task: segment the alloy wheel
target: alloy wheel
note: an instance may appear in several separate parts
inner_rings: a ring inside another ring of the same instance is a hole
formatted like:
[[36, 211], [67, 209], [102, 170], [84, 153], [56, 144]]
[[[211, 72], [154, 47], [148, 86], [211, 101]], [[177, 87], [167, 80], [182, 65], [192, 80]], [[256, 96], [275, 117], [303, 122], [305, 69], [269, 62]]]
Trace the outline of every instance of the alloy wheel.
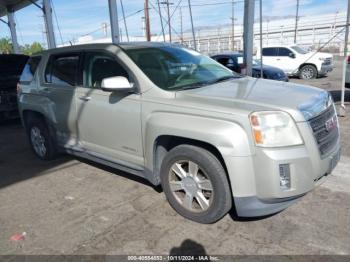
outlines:
[[202, 169], [199, 165], [192, 161], [186, 160], [187, 161], [181, 160], [183, 161], [178, 161], [173, 164], [169, 172], [169, 181], [170, 189], [173, 195], [179, 204], [188, 210], [192, 212], [203, 212], [209, 209], [211, 205], [214, 195], [213, 187], [211, 182], [209, 178]]

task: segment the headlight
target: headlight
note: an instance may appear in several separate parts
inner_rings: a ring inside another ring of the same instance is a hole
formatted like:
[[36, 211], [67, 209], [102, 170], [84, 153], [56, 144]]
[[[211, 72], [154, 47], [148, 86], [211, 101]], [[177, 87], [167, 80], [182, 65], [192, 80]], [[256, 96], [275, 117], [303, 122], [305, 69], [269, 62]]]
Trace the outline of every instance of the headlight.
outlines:
[[276, 111], [263, 111], [261, 112], [255, 112], [250, 115], [250, 120], [251, 124], [256, 145], [263, 147], [275, 147], [292, 146], [304, 144], [294, 121], [288, 113]]
[[321, 61], [325, 61], [326, 59], [327, 58], [320, 57], [319, 60]]

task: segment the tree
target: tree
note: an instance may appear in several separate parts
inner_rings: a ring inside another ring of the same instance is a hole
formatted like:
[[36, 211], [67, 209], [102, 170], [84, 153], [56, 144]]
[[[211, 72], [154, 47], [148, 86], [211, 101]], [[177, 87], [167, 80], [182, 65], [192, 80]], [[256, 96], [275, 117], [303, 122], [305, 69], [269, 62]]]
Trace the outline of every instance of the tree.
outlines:
[[43, 51], [44, 50], [43, 46], [39, 43], [37, 42], [33, 42], [31, 45], [27, 44], [22, 47], [21, 48], [23, 54], [28, 55], [29, 55], [29, 56]]
[[0, 53], [7, 54], [13, 53], [13, 47], [10, 39], [8, 38], [1, 38], [0, 41]]

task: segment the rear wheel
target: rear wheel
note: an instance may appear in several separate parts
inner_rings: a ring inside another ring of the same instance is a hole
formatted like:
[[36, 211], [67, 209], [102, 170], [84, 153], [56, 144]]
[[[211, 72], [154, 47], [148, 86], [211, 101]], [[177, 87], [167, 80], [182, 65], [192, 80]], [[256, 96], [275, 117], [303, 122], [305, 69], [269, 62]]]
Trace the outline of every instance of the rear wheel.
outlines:
[[311, 65], [305, 65], [300, 69], [299, 74], [299, 76], [300, 78], [305, 80], [312, 79], [316, 78], [318, 74], [317, 69], [315, 66]]
[[57, 149], [55, 145], [54, 140], [50, 134], [49, 130], [47, 126], [46, 122], [39, 118], [34, 118], [29, 120], [26, 127], [31, 147], [36, 156], [43, 160], [50, 160], [54, 159], [57, 155]]
[[213, 223], [221, 218], [231, 209], [232, 203], [232, 197], [226, 173], [219, 160], [213, 154], [206, 150], [198, 147], [187, 145], [180, 145], [171, 150], [164, 159], [161, 170], [161, 181], [164, 192], [171, 206], [181, 215], [191, 220], [201, 223]]

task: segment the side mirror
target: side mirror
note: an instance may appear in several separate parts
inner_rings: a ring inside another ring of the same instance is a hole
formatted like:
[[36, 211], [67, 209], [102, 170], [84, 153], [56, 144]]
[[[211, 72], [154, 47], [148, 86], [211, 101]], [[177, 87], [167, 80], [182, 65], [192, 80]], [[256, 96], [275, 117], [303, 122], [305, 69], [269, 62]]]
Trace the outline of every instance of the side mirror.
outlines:
[[133, 84], [131, 84], [127, 78], [122, 76], [115, 76], [117, 77], [112, 77], [103, 79], [101, 84], [101, 88], [102, 90], [107, 92], [122, 91], [129, 91], [133, 89]]
[[295, 54], [291, 52], [290, 54], [289, 52], [289, 57], [293, 59], [297, 58], [296, 57]]

